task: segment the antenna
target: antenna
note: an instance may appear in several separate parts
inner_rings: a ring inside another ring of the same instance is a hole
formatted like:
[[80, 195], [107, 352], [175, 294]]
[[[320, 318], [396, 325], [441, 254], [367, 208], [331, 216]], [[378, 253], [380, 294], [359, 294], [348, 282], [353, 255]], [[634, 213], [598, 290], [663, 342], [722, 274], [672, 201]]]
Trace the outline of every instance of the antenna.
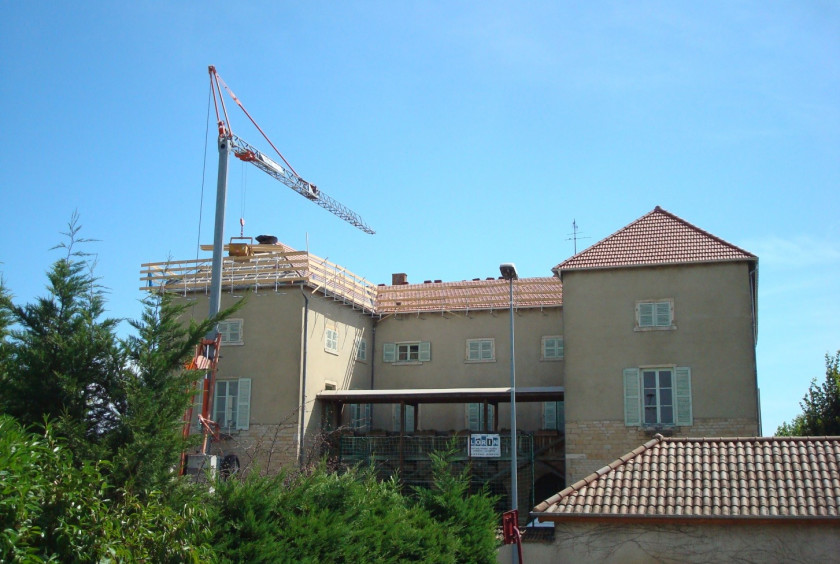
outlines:
[[571, 240], [574, 241], [574, 254], [577, 255], [577, 239], [587, 239], [591, 237], [585, 236], [578, 236], [578, 226], [574, 218], [572, 223], [573, 229], [573, 233], [569, 234], [571, 237], [566, 239], [567, 241]]

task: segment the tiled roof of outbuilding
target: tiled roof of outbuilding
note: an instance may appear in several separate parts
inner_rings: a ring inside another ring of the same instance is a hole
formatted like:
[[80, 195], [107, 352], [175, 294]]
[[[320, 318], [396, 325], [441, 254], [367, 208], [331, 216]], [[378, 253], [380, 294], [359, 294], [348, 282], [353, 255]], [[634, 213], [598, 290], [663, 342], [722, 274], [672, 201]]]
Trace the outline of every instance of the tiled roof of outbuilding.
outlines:
[[555, 272], [590, 269], [711, 262], [756, 260], [756, 256], [709, 233], [664, 210], [658, 206], [654, 210], [611, 235], [554, 267]]
[[654, 439], [539, 504], [532, 512], [542, 520], [556, 520], [591, 517], [649, 517], [666, 516], [670, 519], [683, 517], [726, 518], [840, 518], [840, 437], [678, 438], [667, 438], [657, 435]]

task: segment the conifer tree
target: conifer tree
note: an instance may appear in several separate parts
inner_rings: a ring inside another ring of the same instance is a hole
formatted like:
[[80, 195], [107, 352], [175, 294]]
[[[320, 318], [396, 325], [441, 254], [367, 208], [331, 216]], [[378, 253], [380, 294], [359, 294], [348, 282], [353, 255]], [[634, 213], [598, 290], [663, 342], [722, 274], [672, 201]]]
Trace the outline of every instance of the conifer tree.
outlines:
[[126, 408], [123, 384], [125, 373], [125, 356], [116, 336], [118, 319], [104, 317], [104, 292], [93, 273], [93, 262], [77, 246], [88, 241], [79, 237], [78, 215], [74, 214], [71, 219], [66, 242], [56, 247], [65, 250], [65, 256], [54, 263], [48, 273], [47, 295], [26, 306], [14, 305], [6, 292], [0, 307], [8, 335], [0, 344], [3, 350], [0, 354], [5, 369], [0, 374], [0, 387], [3, 391], [0, 411], [13, 416], [24, 426], [41, 425], [47, 419], [53, 421], [56, 435], [65, 438], [71, 450], [82, 457], [94, 460], [104, 456], [108, 439], [119, 427], [119, 414]]

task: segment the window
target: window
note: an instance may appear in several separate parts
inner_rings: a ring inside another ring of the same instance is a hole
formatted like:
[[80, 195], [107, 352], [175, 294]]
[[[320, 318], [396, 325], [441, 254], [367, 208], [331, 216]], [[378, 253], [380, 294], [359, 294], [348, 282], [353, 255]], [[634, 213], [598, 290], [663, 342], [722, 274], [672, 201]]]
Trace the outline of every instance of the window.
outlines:
[[466, 343], [466, 362], [495, 362], [495, 352], [494, 339], [490, 338], [486, 338], [484, 339], [468, 339]]
[[645, 425], [655, 425], [659, 424], [668, 425], [673, 424], [673, 381], [671, 369], [644, 369], [642, 373], [643, 421]]
[[417, 364], [430, 361], [430, 342], [404, 342], [400, 343], [385, 343], [383, 346], [383, 362], [392, 363]]
[[565, 424], [564, 401], [553, 401], [551, 402], [543, 402], [543, 428], [549, 430], [565, 431]]
[[492, 430], [495, 426], [495, 405], [487, 403], [486, 419], [485, 416], [485, 403], [470, 403], [465, 407], [467, 408], [466, 419], [467, 427], [470, 431], [481, 432], [488, 430]]
[[363, 362], [367, 360], [367, 345], [366, 340], [362, 339], [358, 341], [356, 352], [356, 359]]
[[221, 343], [225, 345], [244, 345], [243, 332], [243, 319], [228, 319], [218, 323], [218, 331], [222, 336]]
[[325, 351], [335, 354], [338, 354], [338, 333], [335, 328], [328, 327], [325, 331]]
[[[414, 405], [407, 405], [405, 407], [405, 432], [414, 432], [416, 425], [416, 410]], [[394, 405], [393, 418], [393, 431], [400, 431], [401, 427], [401, 404]]]
[[658, 329], [673, 329], [673, 301], [669, 299], [665, 300], [649, 301], [641, 301], [636, 304], [636, 327], [641, 330]]
[[542, 360], [559, 360], [564, 358], [564, 342], [562, 336], [542, 336]]
[[250, 420], [250, 407], [251, 381], [248, 377], [235, 380], [220, 380], [216, 382], [213, 410], [213, 418], [223, 430], [248, 430]]
[[354, 430], [364, 432], [370, 431], [371, 425], [371, 404], [350, 404], [350, 425]]
[[689, 426], [693, 423], [691, 396], [690, 369], [686, 367], [644, 367], [642, 368], [628, 368], [623, 371], [625, 408], [625, 425], [630, 426]]

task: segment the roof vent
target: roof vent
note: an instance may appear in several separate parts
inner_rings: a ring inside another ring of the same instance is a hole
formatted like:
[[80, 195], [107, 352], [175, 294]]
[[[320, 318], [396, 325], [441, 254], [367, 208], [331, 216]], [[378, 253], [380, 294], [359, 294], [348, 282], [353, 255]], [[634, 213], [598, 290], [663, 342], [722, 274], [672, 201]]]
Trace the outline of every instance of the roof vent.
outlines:
[[408, 284], [407, 277], [407, 273], [393, 273], [392, 276], [392, 285], [403, 285]]

